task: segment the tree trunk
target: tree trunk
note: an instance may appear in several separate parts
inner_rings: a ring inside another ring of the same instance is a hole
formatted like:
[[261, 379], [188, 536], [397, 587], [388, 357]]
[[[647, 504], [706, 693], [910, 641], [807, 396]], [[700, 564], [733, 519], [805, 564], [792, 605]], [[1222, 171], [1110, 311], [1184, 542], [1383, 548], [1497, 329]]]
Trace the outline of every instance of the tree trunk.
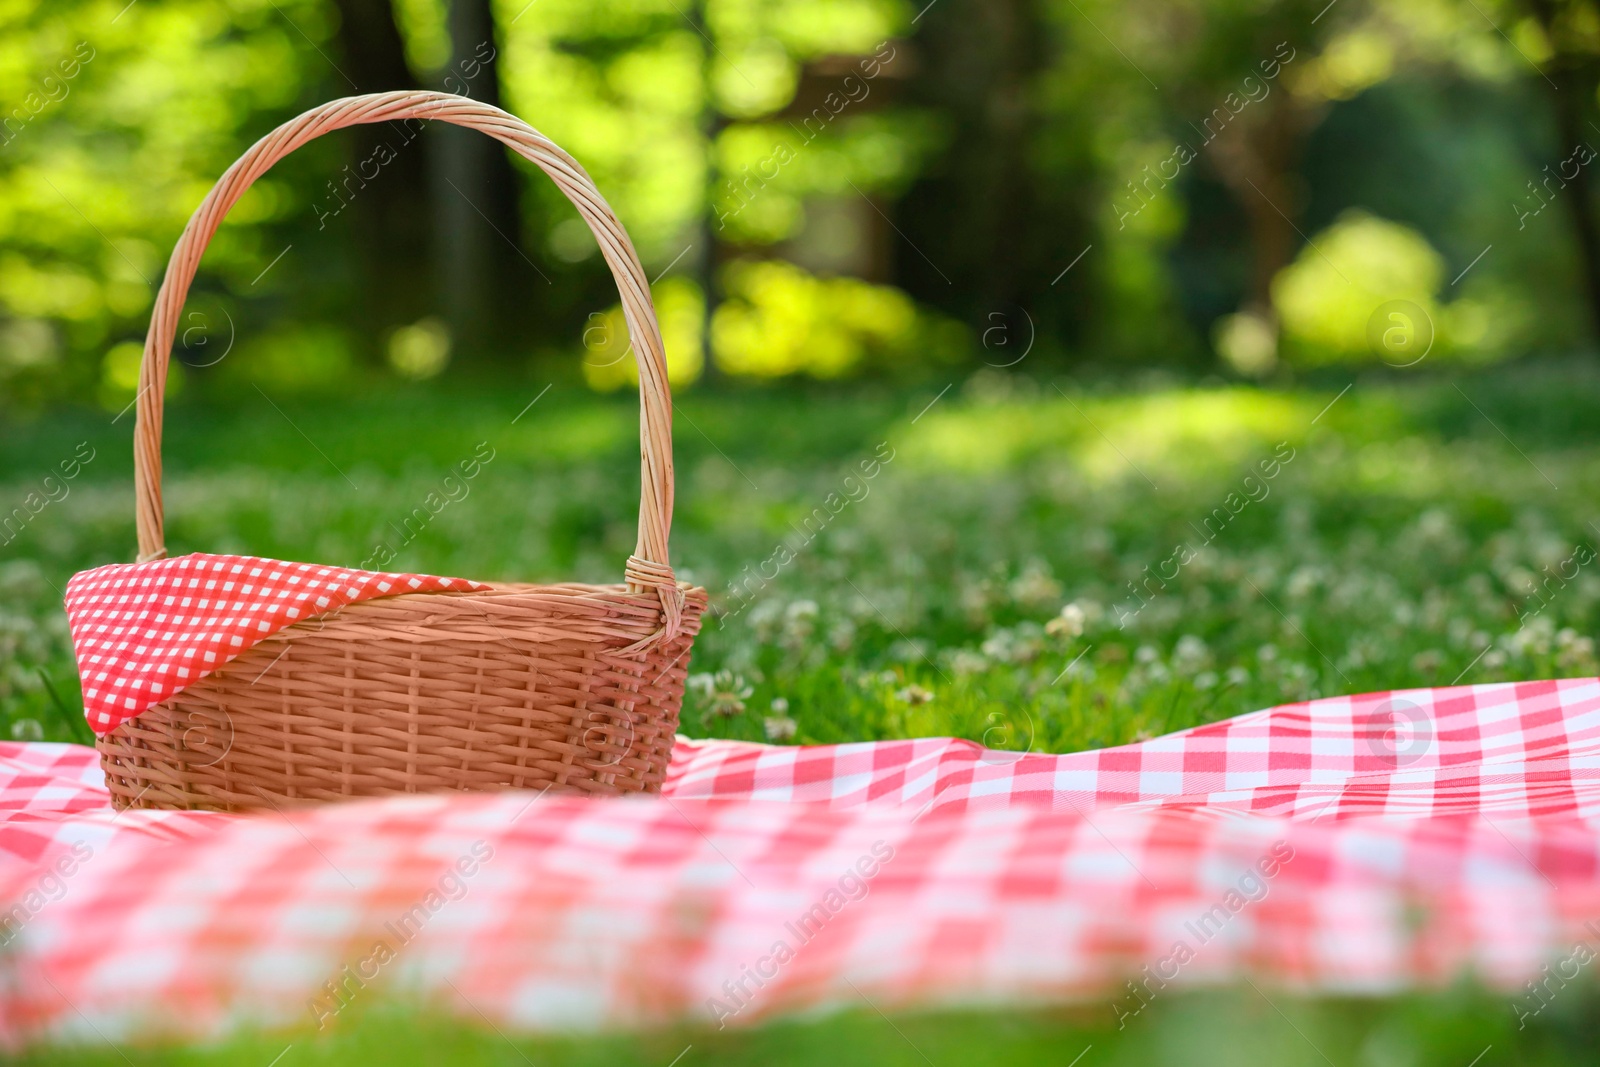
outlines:
[[[458, 352], [469, 361], [506, 362], [522, 352], [526, 331], [517, 329], [528, 311], [530, 287], [548, 284], [524, 247], [519, 175], [502, 144], [480, 132], [442, 125], [437, 132], [434, 197], [438, 229], [441, 298]], [[440, 87], [500, 107], [499, 47], [490, 0], [450, 0], [448, 22], [453, 52]]]
[[1277, 93], [1261, 120], [1233, 125], [1203, 149], [1248, 220], [1252, 265], [1242, 308], [1273, 322], [1271, 285], [1278, 273], [1293, 261], [1299, 235], [1296, 221], [1302, 213], [1294, 178], [1305, 136], [1320, 117], [1320, 113], [1309, 113], [1285, 93]]
[[[381, 337], [390, 329], [417, 316], [417, 307], [426, 305], [430, 289], [427, 163], [424, 138], [417, 136], [416, 124], [357, 125], [346, 136], [352, 139], [351, 162], [325, 185], [316, 200], [326, 240], [354, 243], [358, 276], [355, 322], [370, 356], [377, 354]], [[388, 0], [336, 0], [339, 16], [340, 73], [352, 94], [417, 88], [417, 82], [406, 61], [403, 43]]]
[[[713, 52], [708, 44], [701, 52], [702, 98], [703, 102], [700, 123], [705, 149], [705, 203], [699, 228], [699, 246], [695, 260], [695, 275], [702, 292], [703, 310], [701, 326], [702, 340], [702, 387], [712, 385], [722, 378], [721, 372], [716, 363], [712, 331], [716, 309], [722, 298], [719, 275], [723, 260], [720, 232], [723, 225], [718, 219], [717, 197], [723, 177], [717, 161], [717, 142], [729, 122], [717, 109], [712, 74]], [[707, 34], [705, 15], [706, 0], [697, 0], [689, 9], [690, 21], [700, 33]]]
[[[1592, 56], [1578, 55], [1565, 47], [1565, 35], [1557, 25], [1557, 12], [1551, 0], [1532, 0], [1530, 7], [1554, 53], [1548, 76], [1563, 160], [1580, 145], [1589, 143], [1585, 102], [1593, 99], [1600, 79]], [[1593, 163], [1577, 166], [1574, 177], [1558, 176], [1568, 187], [1566, 200], [1583, 271], [1583, 290], [1595, 339], [1600, 342], [1600, 220], [1594, 206], [1592, 179], [1588, 167]]]
[[[1567, 203], [1580, 253], [1591, 325], [1595, 332], [1596, 340], [1600, 340], [1600, 222], [1595, 211], [1590, 170], [1581, 165], [1570, 180]], [[1589, 86], [1587, 93], [1593, 94], [1592, 79], [1574, 78], [1567, 82], [1567, 90], [1555, 93], [1558, 123], [1564, 151], [1570, 152], [1578, 145], [1587, 141], [1581, 99], [1577, 94], [1579, 84]]]
[[984, 277], [983, 305], [989, 313], [1001, 315], [1010, 328], [1009, 346], [1021, 347], [1022, 323], [1014, 320], [1029, 294], [1023, 282], [1017, 250], [1029, 245], [1035, 212], [1029, 152], [1035, 130], [1029, 95], [1031, 81], [1039, 65], [1038, 43], [1043, 32], [1032, 0], [1005, 0], [982, 5], [995, 60], [986, 106], [991, 166], [987, 182], [996, 201]]

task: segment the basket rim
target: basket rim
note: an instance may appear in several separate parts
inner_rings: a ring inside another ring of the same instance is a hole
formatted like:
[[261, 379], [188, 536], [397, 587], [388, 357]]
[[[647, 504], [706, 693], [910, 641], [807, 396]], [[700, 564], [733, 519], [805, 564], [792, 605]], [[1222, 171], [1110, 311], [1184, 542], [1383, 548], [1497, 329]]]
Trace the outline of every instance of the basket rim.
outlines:
[[[395, 594], [359, 601], [293, 622], [258, 642], [298, 642], [321, 637], [333, 641], [394, 640], [426, 644], [431, 639], [426, 629], [460, 620], [482, 620], [495, 634], [484, 638], [486, 644], [501, 643], [516, 636], [499, 633], [496, 625], [515, 626], [530, 614], [539, 615], [549, 634], [517, 639], [544, 644], [583, 644], [611, 654], [638, 655], [663, 638], [663, 623], [656, 591], [633, 591], [623, 584], [602, 585], [509, 583], [479, 590]], [[678, 583], [682, 601], [677, 633], [698, 634], [701, 617], [710, 608], [707, 590]], [[381, 627], [382, 634], [355, 632], [349, 624]], [[570, 633], [559, 633], [562, 626], [575, 627]]]

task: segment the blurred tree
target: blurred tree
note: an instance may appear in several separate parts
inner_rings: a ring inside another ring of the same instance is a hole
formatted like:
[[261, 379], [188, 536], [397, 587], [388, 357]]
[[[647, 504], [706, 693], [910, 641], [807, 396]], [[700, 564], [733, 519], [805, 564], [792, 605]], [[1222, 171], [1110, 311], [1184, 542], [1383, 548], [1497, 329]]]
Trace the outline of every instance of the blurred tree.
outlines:
[[[133, 361], [168, 250], [205, 190], [250, 141], [310, 104], [348, 93], [427, 84], [507, 104], [582, 160], [627, 226], [658, 289], [679, 385], [714, 363], [744, 377], [911, 371], [973, 337], [1004, 342], [977, 358], [1007, 366], [1036, 334], [1035, 366], [1053, 351], [1105, 364], [1208, 364], [1206, 334], [1269, 367], [1278, 342], [1273, 294], [1291, 294], [1302, 323], [1345, 355], [1361, 303], [1384, 295], [1318, 250], [1325, 235], [1362, 271], [1379, 229], [1342, 225], [1352, 207], [1411, 231], [1439, 254], [1441, 338], [1496, 353], [1571, 346], [1585, 311], [1600, 324], [1600, 253], [1589, 145], [1599, 143], [1600, 15], [1596, 0], [718, 0], [172, 0], [65, 0], [0, 10], [0, 387], [6, 399], [96, 395], [117, 410], [129, 399]], [[448, 309], [458, 350], [498, 360], [587, 349], [584, 376], [599, 387], [628, 380], [615, 291], [588, 230], [555, 188], [481, 136], [422, 135], [409, 122], [339, 134], [289, 157], [237, 204], [204, 261], [184, 329], [192, 389], [349, 387], [353, 351], [385, 347], [395, 370], [419, 378], [442, 367], [451, 335], [431, 314]], [[1344, 289], [1309, 300], [1330, 279]]]
[[1042, 75], [1051, 64], [1067, 61], [1072, 41], [1058, 37], [1040, 0], [946, 0], [927, 9], [919, 27], [907, 95], [911, 102], [938, 116], [942, 139], [937, 153], [911, 186], [898, 212], [911, 249], [902, 248], [895, 277], [920, 299], [959, 316], [989, 338], [1005, 337], [1004, 355], [997, 351], [990, 359], [1008, 361], [1040, 327], [1052, 338], [1081, 335], [1081, 294], [1075, 278], [1058, 285], [1063, 268], [1092, 240], [1087, 212], [1092, 183], [1082, 117], [1043, 105]]
[[[442, 300], [457, 346], [471, 359], [507, 362], [524, 358], [531, 344], [526, 332], [531, 313], [543, 303], [534, 294], [548, 282], [524, 246], [525, 223], [521, 195], [522, 179], [507, 148], [482, 133], [446, 126], [438, 130], [435, 198]], [[442, 88], [498, 107], [502, 106], [500, 44], [491, 0], [448, 0], [449, 63], [438, 77]]]
[[1600, 218], [1596, 212], [1593, 180], [1587, 164], [1596, 158], [1595, 148], [1588, 147], [1588, 161], [1578, 162], [1568, 154], [1600, 141], [1594, 121], [1597, 88], [1600, 84], [1600, 6], [1590, 0], [1520, 0], [1541, 31], [1546, 53], [1542, 71], [1555, 119], [1561, 155], [1573, 164], [1570, 173], [1560, 164], [1555, 179], [1564, 196], [1581, 260], [1585, 293], [1596, 339], [1600, 341]]
[[[432, 275], [426, 268], [432, 240], [428, 210], [428, 138], [417, 136], [416, 124], [359, 125], [347, 134], [351, 141], [350, 162], [326, 184], [328, 209], [348, 201], [352, 228], [351, 246], [359, 265], [355, 296], [357, 338], [370, 360], [380, 352], [380, 337], [430, 304]], [[389, 0], [334, 0], [338, 11], [339, 74], [352, 94], [420, 88], [410, 67]]]
[[1308, 190], [1301, 166], [1307, 140], [1336, 101], [1348, 99], [1387, 78], [1394, 68], [1394, 29], [1374, 4], [1349, 3], [1340, 11], [1326, 0], [1190, 0], [1127, 12], [1130, 19], [1138, 19], [1153, 47], [1147, 72], [1177, 104], [1171, 114], [1177, 139], [1167, 154], [1143, 165], [1114, 191], [1112, 209], [1120, 224], [1141, 213], [1196, 162], [1218, 177], [1247, 224], [1249, 259], [1238, 306], [1259, 325], [1230, 327], [1223, 336], [1276, 335], [1277, 325], [1272, 303], [1272, 281], [1292, 261], [1304, 237], [1303, 222]]
[[1235, 18], [1197, 18], [1189, 31], [1202, 38], [1193, 52], [1197, 62], [1179, 74], [1180, 91], [1190, 107], [1209, 108], [1187, 123], [1199, 142], [1191, 146], [1199, 152], [1210, 149], [1207, 159], [1249, 220], [1251, 262], [1243, 306], [1263, 316], [1271, 315], [1271, 281], [1291, 260], [1298, 245], [1297, 222], [1305, 202], [1298, 168], [1306, 137], [1328, 112], [1324, 94], [1293, 91], [1293, 76], [1274, 93], [1272, 82], [1283, 73], [1284, 64], [1302, 58], [1313, 8], [1304, 4], [1280, 4], [1270, 9], [1266, 19], [1248, 11], [1229, 11]]
[[[702, 329], [673, 331], [678, 338], [748, 338], [749, 331], [719, 329], [721, 281], [742, 261], [786, 257], [816, 274], [871, 273], [878, 265], [868, 251], [883, 220], [867, 197], [898, 193], [919, 165], [927, 126], [900, 108], [886, 107], [896, 28], [912, 14], [904, 0], [726, 0], [580, 3], [576, 0], [543, 0], [507, 30], [508, 97], [585, 165], [622, 218], [652, 274], [664, 283], [678, 277], [692, 284], [673, 288], [676, 307], [693, 300], [702, 307]], [[572, 326], [590, 348], [587, 360], [613, 359], [611, 283], [599, 270], [593, 240], [551, 190], [538, 190], [554, 222], [546, 237], [551, 254], [573, 266], [585, 287], [568, 302], [590, 315]], [[735, 315], [773, 295], [744, 293]], [[615, 380], [603, 367], [590, 367], [590, 381]], [[770, 281], [780, 274], [757, 272], [745, 276]], [[882, 369], [870, 359], [861, 369]]]
[[[569, 0], [542, 0], [503, 21], [502, 82], [507, 106], [553, 139], [582, 163], [625, 225], [652, 278], [671, 266], [675, 275], [693, 267], [697, 232], [706, 200], [706, 146], [699, 125], [704, 95], [701, 43], [680, 4]], [[531, 182], [524, 209], [541, 220], [535, 254], [551, 262], [550, 285], [539, 284], [551, 313], [542, 322], [546, 349], [565, 360], [582, 345], [586, 371], [631, 362], [624, 341], [612, 335], [622, 322], [606, 313], [618, 302], [615, 286], [599, 255], [595, 238], [562, 193], [548, 179]], [[700, 340], [703, 330], [677, 334]], [[689, 295], [697, 304], [701, 293], [697, 285]]]
[[[714, 148], [729, 122], [728, 117], [717, 105], [715, 87], [712, 81], [714, 68], [709, 48], [702, 53], [699, 95], [701, 110], [698, 120], [706, 150], [705, 179], [707, 190], [700, 218], [696, 243], [698, 251], [691, 249], [698, 288], [700, 324], [698, 342], [702, 347], [699, 375], [713, 382], [720, 376], [718, 360], [705, 357], [713, 332], [713, 321], [722, 296], [719, 273], [723, 264], [725, 247], [722, 240], [713, 191], [721, 177]], [[707, 0], [692, 0], [685, 16], [706, 44], [712, 43], [706, 31]]]
[[[1145, 84], [1124, 75], [1120, 91], [1146, 100], [1142, 111], [1123, 104], [1123, 129], [1107, 122], [1101, 133], [1128, 145], [1112, 162], [1123, 173], [1111, 190], [1112, 240], [1124, 230], [1169, 232], [1174, 214], [1190, 229], [1226, 226], [1235, 211], [1248, 238], [1248, 256], [1236, 284], [1236, 306], [1249, 322], [1224, 319], [1213, 333], [1221, 348], [1230, 339], [1248, 343], [1236, 354], [1261, 371], [1273, 366], [1278, 326], [1272, 299], [1275, 281], [1314, 228], [1306, 213], [1319, 175], [1306, 170], [1305, 153], [1310, 140], [1330, 114], [1387, 82], [1403, 69], [1413, 80], [1465, 78], [1504, 85], [1509, 58], [1517, 54], [1482, 11], [1397, 0], [1186, 0], [1182, 2], [1093, 9], [1101, 31], [1120, 42], [1117, 55]], [[1355, 148], [1370, 165], [1383, 161], [1382, 131], [1370, 130]], [[1385, 187], [1425, 198], [1425, 188], [1396, 170], [1385, 175]], [[1324, 220], [1360, 203], [1334, 193], [1320, 208]], [[1232, 207], [1209, 200], [1203, 182], [1213, 175]], [[1152, 126], [1166, 129], [1173, 140], [1152, 136]], [[1342, 286], [1359, 284], [1336, 274]], [[1233, 261], [1217, 261], [1231, 274]], [[1436, 163], [1450, 166], [1447, 152]]]
[[[330, 73], [325, 57], [305, 44], [334, 36], [332, 12], [321, 0], [239, 0], [224, 12], [207, 0], [131, 6], [93, 0], [67, 0], [53, 5], [14, 5], [0, 12], [0, 225], [0, 407], [45, 398], [100, 399], [118, 411], [133, 395], [120, 385], [120, 362], [109, 357], [122, 343], [142, 341], [153, 296], [176, 238], [210, 185], [250, 142], [306, 105], [302, 91]], [[203, 361], [230, 364], [259, 332], [260, 318], [245, 296], [265, 310], [286, 295], [305, 319], [322, 320], [335, 314], [329, 296], [348, 292], [340, 255], [305, 255], [319, 243], [292, 216], [312, 220], [306, 204], [327, 200], [325, 181], [338, 171], [336, 144], [306, 149], [261, 179], [234, 209], [208, 250], [183, 323], [182, 338], [211, 345]]]

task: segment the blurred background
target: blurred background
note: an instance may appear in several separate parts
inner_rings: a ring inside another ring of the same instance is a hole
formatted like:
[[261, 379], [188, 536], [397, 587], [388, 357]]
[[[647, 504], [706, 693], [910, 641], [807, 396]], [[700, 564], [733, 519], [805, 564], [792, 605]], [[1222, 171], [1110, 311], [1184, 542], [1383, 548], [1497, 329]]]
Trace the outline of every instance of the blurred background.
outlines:
[[[632, 235], [653, 284], [676, 396], [674, 566], [713, 595], [683, 724], [691, 732], [801, 743], [952, 733], [1008, 749], [1104, 746], [1315, 694], [1597, 673], [1599, 511], [1600, 229], [1593, 178], [1600, 133], [1600, 3], [1541, 0], [436, 0], [63, 0], [0, 10], [0, 714], [14, 737], [85, 737], [60, 596], [75, 570], [132, 558], [131, 412], [143, 336], [171, 246], [213, 181], [255, 140], [301, 111], [341, 95], [426, 86], [500, 103], [580, 159]], [[168, 547], [499, 579], [616, 581], [634, 538], [638, 496], [636, 374], [615, 289], [586, 225], [546, 176], [482, 135], [414, 120], [338, 131], [299, 150], [253, 185], [215, 236], [179, 324], [165, 445]]]
[[[627, 0], [168, 0], [11, 4], [0, 18], [0, 400], [7, 410], [91, 398], [114, 412], [131, 398], [152, 298], [174, 240], [208, 186], [248, 144], [299, 111], [337, 96], [419, 86], [468, 94], [521, 115], [584, 163], [629, 230], [655, 283], [676, 384], [882, 377], [911, 380], [1028, 356], [1030, 372], [1162, 370], [1271, 380], [1379, 360], [1367, 332], [1376, 305], [1402, 299], [1426, 315], [1430, 360], [1480, 363], [1592, 349], [1600, 310], [1600, 227], [1592, 187], [1600, 34], [1597, 4], [1551, 0]], [[482, 136], [412, 123], [343, 131], [302, 150], [258, 183], [233, 212], [205, 260], [181, 335], [175, 390], [236, 391], [252, 380], [290, 392], [339, 391], [380, 376], [427, 378], [445, 369], [622, 387], [631, 373], [613, 287], [586, 227], [548, 179]]]

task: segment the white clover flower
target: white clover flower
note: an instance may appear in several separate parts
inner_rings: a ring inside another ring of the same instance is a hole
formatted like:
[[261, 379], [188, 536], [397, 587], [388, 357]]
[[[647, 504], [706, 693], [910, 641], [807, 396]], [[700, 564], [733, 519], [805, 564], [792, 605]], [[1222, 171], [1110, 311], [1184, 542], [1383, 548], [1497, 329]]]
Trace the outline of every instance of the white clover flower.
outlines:
[[768, 741], [779, 742], [792, 740], [795, 736], [797, 731], [797, 724], [795, 720], [785, 715], [773, 715], [764, 719], [763, 728]]
[[990, 668], [990, 660], [979, 653], [966, 649], [957, 649], [948, 653], [944, 658], [951, 671], [958, 675], [970, 675], [982, 673]]
[[1563, 672], [1578, 673], [1590, 673], [1595, 660], [1595, 644], [1592, 638], [1578, 635], [1575, 630], [1568, 628], [1562, 630], [1557, 636], [1557, 665]]
[[1550, 653], [1555, 634], [1554, 624], [1548, 617], [1539, 616], [1530, 620], [1522, 627], [1505, 637], [1502, 642], [1508, 652], [1515, 656], [1524, 657], [1531, 655], [1542, 656]]
[[783, 605], [768, 598], [756, 604], [750, 611], [748, 616], [749, 624], [758, 641], [764, 644], [771, 643], [777, 636], [783, 611]]
[[836, 651], [842, 653], [849, 652], [854, 646], [857, 633], [856, 625], [848, 619], [838, 621], [828, 632], [828, 643]]
[[1418, 673], [1429, 674], [1437, 672], [1444, 662], [1444, 654], [1437, 649], [1429, 649], [1418, 653], [1412, 657], [1411, 664], [1412, 669]]
[[818, 609], [816, 602], [811, 600], [798, 600], [788, 605], [784, 612], [781, 634], [779, 641], [784, 648], [792, 651], [801, 650], [811, 645]]
[[1043, 651], [1042, 631], [1036, 623], [1024, 622], [1014, 629], [1003, 628], [995, 631], [981, 646], [982, 652], [992, 659], [1002, 662], [1019, 664], [1030, 662]]
[[1454, 526], [1449, 512], [1441, 508], [1434, 507], [1425, 511], [1418, 517], [1415, 527], [1418, 534], [1427, 541], [1437, 541], [1446, 539], [1454, 532]]
[[1308, 565], [1297, 568], [1290, 576], [1286, 584], [1286, 594], [1291, 599], [1303, 599], [1312, 594], [1320, 581], [1321, 576], [1318, 568]]
[[991, 599], [987, 583], [963, 578], [958, 586], [958, 602], [968, 624], [976, 628], [987, 626], [990, 620]]
[[926, 640], [915, 638], [897, 640], [891, 644], [887, 652], [889, 659], [894, 662], [909, 663], [919, 662], [925, 660], [931, 651], [930, 645]]
[[1176, 644], [1172, 658], [1173, 666], [1180, 671], [1192, 671], [1206, 664], [1210, 658], [1209, 648], [1201, 638], [1192, 634], [1182, 635]]
[[1057, 600], [1061, 593], [1060, 583], [1053, 578], [1046, 565], [1040, 562], [1032, 562], [1024, 572], [1011, 582], [1008, 591], [1012, 600], [1026, 610], [1040, 608]]
[[1088, 614], [1079, 602], [1075, 601], [1063, 607], [1058, 615], [1046, 624], [1045, 631], [1049, 636], [1062, 636], [1073, 639], [1084, 634], [1087, 622]]
[[1059, 677], [1076, 679], [1088, 683], [1093, 682], [1099, 674], [1096, 670], [1085, 658], [1070, 662], [1061, 672]]
[[819, 606], [814, 600], [802, 599], [790, 603], [785, 610], [784, 614], [788, 620], [813, 619], [819, 614]]
[[748, 684], [743, 676], [725, 669], [712, 676], [709, 685], [703, 685], [703, 694], [708, 704], [708, 713], [713, 716], [730, 717], [743, 713], [746, 709], [745, 701], [753, 695], [753, 687]]

